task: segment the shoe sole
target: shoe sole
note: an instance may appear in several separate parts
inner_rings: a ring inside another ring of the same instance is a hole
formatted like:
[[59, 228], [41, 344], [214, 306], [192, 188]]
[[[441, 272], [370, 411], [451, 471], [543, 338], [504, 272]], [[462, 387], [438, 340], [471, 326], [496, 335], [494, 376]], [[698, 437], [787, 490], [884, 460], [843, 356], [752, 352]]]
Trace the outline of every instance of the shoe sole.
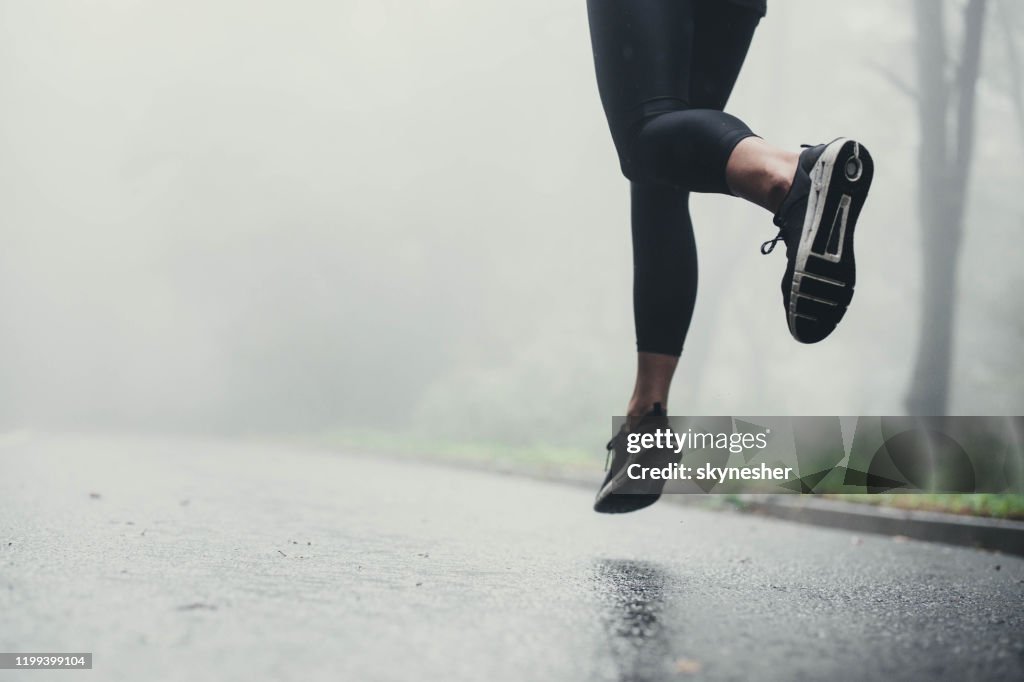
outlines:
[[797, 253], [783, 281], [783, 290], [788, 291], [787, 314], [791, 334], [801, 343], [815, 343], [827, 337], [843, 317], [852, 299], [856, 278], [853, 238], [856, 224], [869, 190], [873, 175], [873, 161], [866, 148], [854, 140], [839, 138], [828, 145], [815, 164], [810, 174], [812, 188]]

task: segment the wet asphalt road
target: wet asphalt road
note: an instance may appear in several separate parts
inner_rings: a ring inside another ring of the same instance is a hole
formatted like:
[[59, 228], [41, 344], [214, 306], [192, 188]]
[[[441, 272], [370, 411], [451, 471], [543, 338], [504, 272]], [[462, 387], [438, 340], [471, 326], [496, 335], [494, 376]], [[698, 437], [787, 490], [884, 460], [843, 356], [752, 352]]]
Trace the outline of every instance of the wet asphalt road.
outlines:
[[178, 441], [7, 436], [0, 443], [0, 651], [94, 652], [94, 671], [0, 671], [0, 680], [643, 680], [1010, 680], [1024, 677], [1024, 561], [970, 550], [867, 536], [664, 504], [621, 518], [592, 514], [589, 491], [512, 477], [281, 447]]

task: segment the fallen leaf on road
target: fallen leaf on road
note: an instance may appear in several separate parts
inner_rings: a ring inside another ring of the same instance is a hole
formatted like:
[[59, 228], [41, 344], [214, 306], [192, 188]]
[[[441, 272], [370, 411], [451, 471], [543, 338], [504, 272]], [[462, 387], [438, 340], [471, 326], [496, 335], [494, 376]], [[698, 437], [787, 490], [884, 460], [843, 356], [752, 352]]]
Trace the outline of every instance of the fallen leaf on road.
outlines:
[[676, 672], [684, 674], [695, 674], [701, 671], [702, 665], [699, 661], [693, 659], [681, 658], [676, 660], [674, 668]]

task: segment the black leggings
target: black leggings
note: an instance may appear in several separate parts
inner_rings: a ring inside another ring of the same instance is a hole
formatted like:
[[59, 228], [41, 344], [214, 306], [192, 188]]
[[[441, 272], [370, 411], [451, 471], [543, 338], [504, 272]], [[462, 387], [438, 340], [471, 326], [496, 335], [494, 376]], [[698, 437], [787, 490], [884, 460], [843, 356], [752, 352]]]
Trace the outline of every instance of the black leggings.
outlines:
[[632, 231], [634, 266], [634, 313], [638, 351], [680, 356], [693, 313], [697, 286], [697, 257], [689, 206], [689, 192], [730, 193], [725, 174], [727, 160], [740, 140], [754, 135], [742, 121], [722, 111], [737, 78], [762, 13], [757, 9], [723, 0], [588, 0], [588, 12], [599, 90], [624, 175], [631, 181]]

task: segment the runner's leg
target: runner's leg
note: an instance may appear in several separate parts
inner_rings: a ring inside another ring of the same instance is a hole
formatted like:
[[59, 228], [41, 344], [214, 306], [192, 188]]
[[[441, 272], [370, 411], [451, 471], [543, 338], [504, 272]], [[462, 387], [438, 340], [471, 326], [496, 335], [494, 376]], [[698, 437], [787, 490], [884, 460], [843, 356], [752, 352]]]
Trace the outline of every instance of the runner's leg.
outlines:
[[724, 3], [695, 0], [660, 0], [652, 1], [590, 0], [588, 6], [600, 91], [624, 172], [631, 179], [632, 229], [634, 255], [634, 312], [639, 359], [636, 385], [627, 411], [631, 415], [646, 414], [656, 401], [666, 405], [669, 385], [692, 318], [697, 286], [696, 246], [688, 208], [689, 190], [731, 193], [724, 171], [735, 144], [753, 135], [741, 121], [721, 112], [737, 77], [760, 14]]

